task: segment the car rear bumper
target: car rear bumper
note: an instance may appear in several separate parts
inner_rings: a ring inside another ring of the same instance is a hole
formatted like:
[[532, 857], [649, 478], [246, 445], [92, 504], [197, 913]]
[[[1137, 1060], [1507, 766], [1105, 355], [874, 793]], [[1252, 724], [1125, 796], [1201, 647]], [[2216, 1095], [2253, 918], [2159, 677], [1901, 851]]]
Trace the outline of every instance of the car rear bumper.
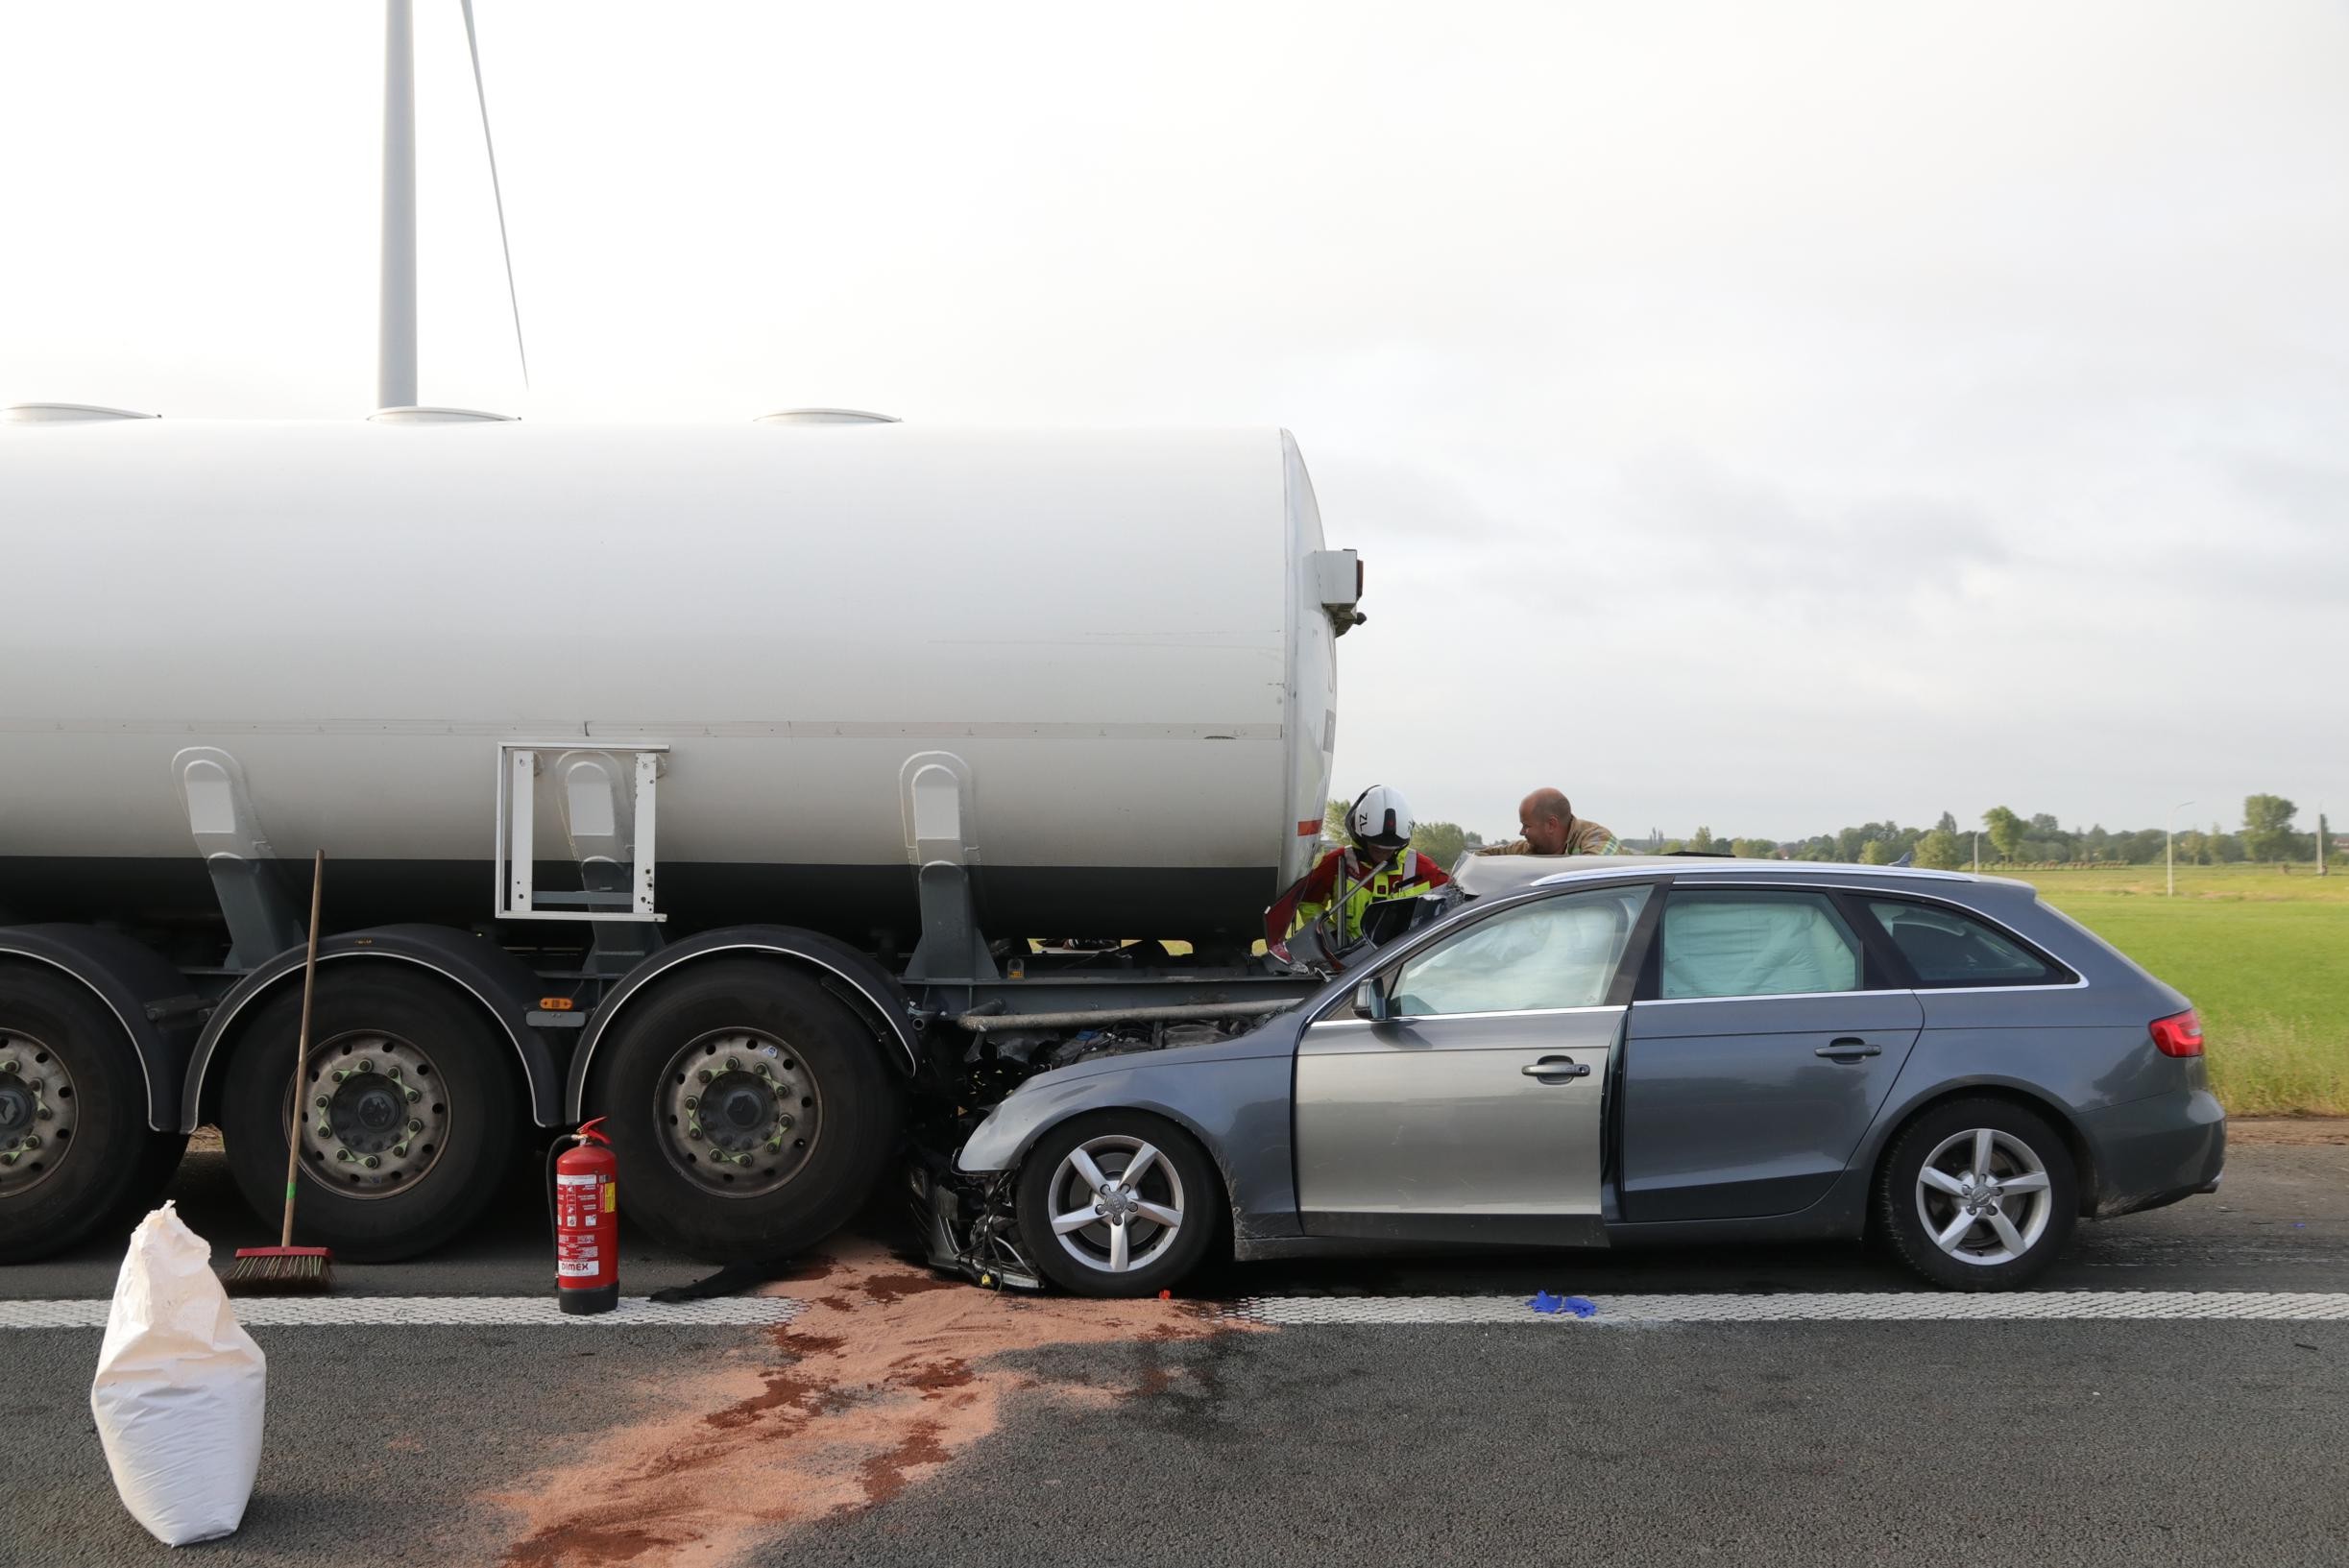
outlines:
[[2162, 1206], [2194, 1194], [2216, 1190], [2223, 1170], [2225, 1152], [2225, 1112], [2209, 1091], [2197, 1087], [2108, 1108], [2086, 1119], [2085, 1131], [2091, 1144], [2095, 1169], [2095, 1215], [2109, 1218]]

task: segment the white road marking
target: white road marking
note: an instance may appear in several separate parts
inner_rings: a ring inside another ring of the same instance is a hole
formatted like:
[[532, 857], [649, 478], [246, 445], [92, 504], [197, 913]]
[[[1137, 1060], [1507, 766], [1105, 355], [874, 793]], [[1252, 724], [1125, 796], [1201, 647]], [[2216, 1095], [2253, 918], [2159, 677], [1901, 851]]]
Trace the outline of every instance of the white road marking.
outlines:
[[[566, 1315], [550, 1296], [463, 1297], [444, 1296], [337, 1296], [326, 1294], [237, 1297], [232, 1304], [236, 1318], [247, 1327], [361, 1327], [512, 1326], [517, 1327], [756, 1326], [787, 1323], [805, 1305], [786, 1297], [746, 1295], [667, 1304], [624, 1297], [612, 1312], [584, 1315]], [[109, 1299], [0, 1301], [0, 1329], [105, 1328], [111, 1304]]]
[[[1990, 1295], [1930, 1292], [1791, 1292], [1777, 1294], [1601, 1294], [1568, 1298], [1590, 1306], [1590, 1314], [1537, 1312], [1519, 1295], [1341, 1296], [1251, 1296], [1214, 1309], [1220, 1316], [1281, 1326], [1362, 1325], [1616, 1324], [1855, 1321], [2238, 1320], [2250, 1321], [2349, 1321], [2349, 1292], [2071, 1291]], [[790, 1298], [750, 1295], [670, 1304], [627, 1297], [610, 1314], [566, 1315], [549, 1297], [240, 1296], [233, 1303], [237, 1318], [248, 1327], [704, 1327], [768, 1326], [789, 1322], [806, 1305]], [[0, 1301], [0, 1329], [103, 1329], [111, 1304], [106, 1299]]]
[[1586, 1317], [1569, 1309], [1553, 1315], [1534, 1311], [1527, 1296], [1324, 1297], [1263, 1296], [1240, 1299], [1223, 1308], [1223, 1315], [1283, 1326], [1410, 1324], [1609, 1324], [1848, 1321], [2239, 1320], [2294, 1321], [2349, 1320], [2349, 1292], [2167, 1291], [2073, 1291], [1998, 1294], [1919, 1292], [1863, 1292], [1756, 1294], [1600, 1294], [1572, 1298], [1595, 1309]]

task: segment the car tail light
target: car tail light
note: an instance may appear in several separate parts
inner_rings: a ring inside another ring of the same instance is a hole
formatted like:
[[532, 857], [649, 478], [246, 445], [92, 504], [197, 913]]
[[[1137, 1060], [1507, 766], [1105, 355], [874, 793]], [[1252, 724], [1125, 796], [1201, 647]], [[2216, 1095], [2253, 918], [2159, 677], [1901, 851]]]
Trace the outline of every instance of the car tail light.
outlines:
[[2204, 1036], [2196, 1011], [2191, 1010], [2153, 1021], [2149, 1026], [2153, 1043], [2162, 1053], [2173, 1057], [2199, 1057], [2204, 1052]]

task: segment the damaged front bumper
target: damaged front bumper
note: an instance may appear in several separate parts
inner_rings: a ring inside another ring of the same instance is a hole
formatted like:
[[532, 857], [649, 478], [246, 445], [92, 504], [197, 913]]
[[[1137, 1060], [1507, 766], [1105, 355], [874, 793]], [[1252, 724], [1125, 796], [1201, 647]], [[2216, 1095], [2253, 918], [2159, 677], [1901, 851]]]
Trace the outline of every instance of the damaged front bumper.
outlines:
[[943, 1157], [922, 1154], [908, 1166], [908, 1178], [914, 1218], [929, 1266], [943, 1272], [957, 1273], [987, 1289], [1042, 1290], [1040, 1275], [1020, 1250], [1012, 1215], [1011, 1172], [995, 1172], [974, 1175], [959, 1172]]

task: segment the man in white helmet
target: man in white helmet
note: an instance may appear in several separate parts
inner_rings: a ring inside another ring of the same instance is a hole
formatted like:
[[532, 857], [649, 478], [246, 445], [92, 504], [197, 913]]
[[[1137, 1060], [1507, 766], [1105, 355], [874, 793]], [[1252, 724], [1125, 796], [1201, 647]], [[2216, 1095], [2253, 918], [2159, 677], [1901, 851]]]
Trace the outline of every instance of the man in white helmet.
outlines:
[[1347, 947], [1362, 939], [1365, 917], [1374, 903], [1424, 895], [1449, 883], [1447, 873], [1408, 846], [1416, 825], [1407, 803], [1397, 789], [1376, 784], [1359, 796], [1344, 813], [1344, 828], [1348, 842], [1329, 851], [1267, 911], [1267, 943], [1278, 953], [1289, 936], [1334, 908], [1336, 929], [1329, 939], [1333, 948]]

